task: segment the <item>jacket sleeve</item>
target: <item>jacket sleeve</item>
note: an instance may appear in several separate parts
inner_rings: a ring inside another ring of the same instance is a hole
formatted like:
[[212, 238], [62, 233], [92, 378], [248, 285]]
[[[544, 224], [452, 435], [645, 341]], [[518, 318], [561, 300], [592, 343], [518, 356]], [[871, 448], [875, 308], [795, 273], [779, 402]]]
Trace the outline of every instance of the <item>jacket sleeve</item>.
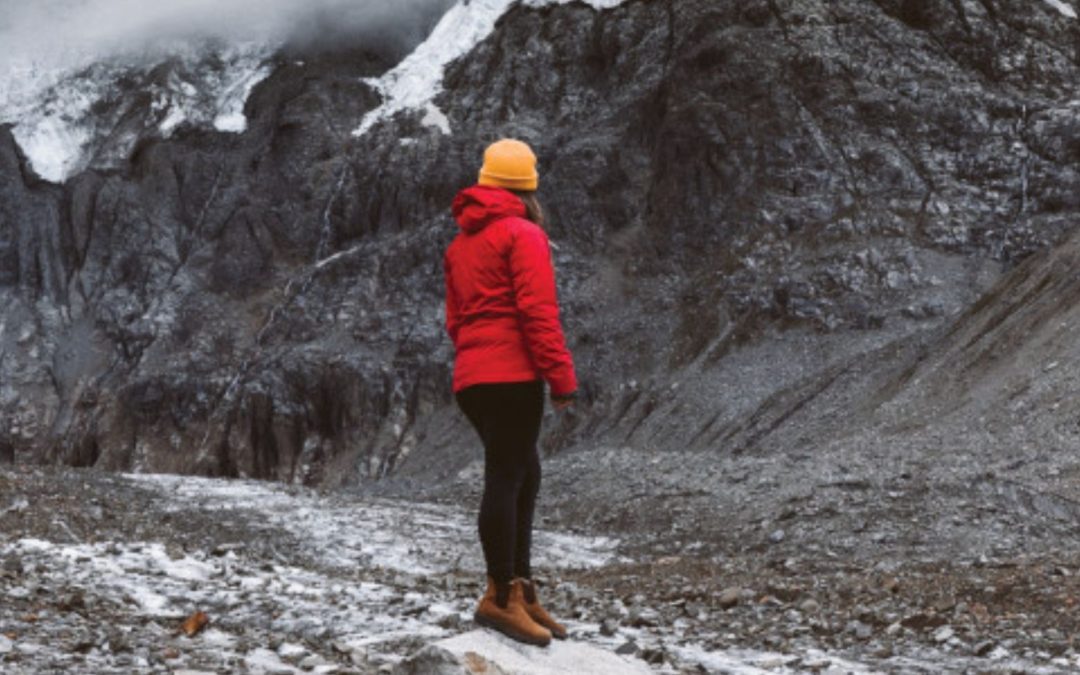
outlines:
[[456, 346], [457, 336], [458, 330], [460, 326], [460, 310], [453, 289], [450, 266], [449, 255], [444, 256], [444, 281], [446, 289], [446, 298], [445, 313], [447, 333]]
[[552, 395], [566, 395], [577, 391], [577, 382], [572, 357], [566, 345], [560, 321], [553, 265], [547, 235], [537, 226], [530, 222], [516, 230], [509, 258], [516, 307], [530, 353], [535, 364], [551, 388]]

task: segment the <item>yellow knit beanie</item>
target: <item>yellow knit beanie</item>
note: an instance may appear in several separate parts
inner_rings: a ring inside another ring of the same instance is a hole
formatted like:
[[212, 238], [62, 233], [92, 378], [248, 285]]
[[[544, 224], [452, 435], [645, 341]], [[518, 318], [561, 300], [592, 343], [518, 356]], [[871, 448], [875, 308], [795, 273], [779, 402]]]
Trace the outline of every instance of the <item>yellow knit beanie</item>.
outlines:
[[511, 139], [504, 139], [494, 143], [487, 148], [484, 154], [484, 163], [479, 175], [479, 184], [523, 191], [535, 191], [538, 186], [539, 177], [536, 168], [537, 158], [529, 146], [523, 142]]

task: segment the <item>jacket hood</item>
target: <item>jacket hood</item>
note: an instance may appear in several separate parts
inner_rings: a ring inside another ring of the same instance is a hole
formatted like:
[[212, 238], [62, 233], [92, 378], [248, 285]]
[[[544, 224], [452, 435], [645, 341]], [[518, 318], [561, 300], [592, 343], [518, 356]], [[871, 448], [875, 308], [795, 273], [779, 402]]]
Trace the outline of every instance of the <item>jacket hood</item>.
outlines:
[[513, 217], [525, 218], [527, 210], [519, 197], [504, 188], [475, 185], [461, 191], [453, 201], [452, 212], [462, 230], [471, 234], [479, 231], [491, 223], [504, 218]]

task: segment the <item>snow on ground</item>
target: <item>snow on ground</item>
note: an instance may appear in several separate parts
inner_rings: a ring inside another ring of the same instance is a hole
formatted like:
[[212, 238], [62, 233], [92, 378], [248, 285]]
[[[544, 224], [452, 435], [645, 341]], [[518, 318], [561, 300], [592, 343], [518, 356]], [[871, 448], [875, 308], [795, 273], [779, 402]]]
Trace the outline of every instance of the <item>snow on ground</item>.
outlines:
[[1077, 17], [1077, 11], [1065, 0], [1044, 0], [1046, 3], [1066, 17], [1076, 19]]
[[[381, 77], [363, 80], [383, 96], [383, 104], [365, 115], [359, 127], [353, 131], [353, 136], [363, 136], [378, 122], [404, 110], [424, 111], [423, 124], [438, 129], [445, 134], [452, 133], [449, 121], [433, 102], [441, 91], [445, 67], [455, 60], [467, 54], [492, 33], [499, 18], [514, 4], [516, 0], [473, 0], [459, 2], [446, 13], [426, 40], [393, 69]], [[586, 0], [588, 4], [599, 10], [613, 8], [626, 0]], [[539, 7], [555, 4], [566, 4], [572, 0], [527, 0], [526, 6]]]
[[[56, 543], [26, 537], [0, 546], [0, 560], [15, 557], [56, 585], [77, 588], [144, 620], [175, 624], [198, 608], [211, 616], [214, 630], [203, 637], [189, 657], [194, 660], [242, 663], [252, 671], [291, 672], [287, 661], [297, 662], [309, 652], [307, 647], [283, 645], [278, 651], [251, 648], [244, 631], [256, 627], [309, 643], [332, 643], [336, 653], [355, 654], [354, 661], [397, 661], [401, 640], [435, 640], [456, 634], [455, 626], [470, 619], [475, 599], [458, 595], [451, 580], [459, 573], [482, 579], [481, 557], [472, 514], [445, 506], [328, 497], [309, 490], [279, 484], [155, 475], [132, 475], [127, 478], [161, 496], [158, 507], [177, 520], [200, 511], [201, 517], [245, 523], [253, 539], [281, 542], [295, 537], [307, 562], [254, 560], [245, 552], [251, 541], [224, 545], [213, 551], [188, 551], [148, 541], [102, 541], [91, 543]], [[541, 564], [553, 568], [596, 566], [613, 560], [614, 540], [555, 533], [539, 533], [536, 544]], [[91, 653], [86, 664], [108, 671], [107, 653], [97, 662]], [[20, 644], [32, 653], [49, 645]], [[135, 670], [153, 665], [135, 660]], [[30, 589], [7, 592], [30, 594]]]
[[[290, 565], [252, 566], [230, 551], [219, 557], [202, 551], [191, 554], [166, 551], [162, 544], [119, 542], [78, 545], [60, 545], [28, 538], [0, 548], [2, 555], [17, 554], [24, 563], [47, 567], [51, 577], [64, 580], [65, 585], [85, 588], [97, 597], [115, 598], [137, 616], [160, 622], [177, 621], [199, 608], [211, 616], [215, 630], [203, 636], [201, 649], [215, 652], [215, 660], [237, 660], [244, 656], [235, 643], [246, 627], [264, 624], [275, 633], [300, 636], [313, 640], [329, 635], [341, 641], [341, 649], [378, 651], [381, 645], [407, 636], [444, 637], [450, 633], [431, 619], [440, 613], [465, 612], [466, 606], [426, 608], [433, 603], [428, 596], [402, 597], [399, 589], [371, 581], [354, 583]], [[265, 666], [269, 659], [280, 665], [278, 655], [270, 652], [253, 656]], [[388, 611], [390, 605], [413, 611]]]
[[[124, 538], [125, 530], [103, 529], [81, 536], [65, 528], [69, 541], [0, 535], [0, 634], [5, 636], [0, 661], [15, 672], [64, 671], [119, 673], [193, 670], [262, 673], [339, 672], [342, 666], [368, 672], [401, 661], [423, 645], [442, 640], [478, 640], [470, 619], [483, 578], [472, 512], [463, 507], [364, 498], [278, 484], [153, 475], [124, 476], [139, 494], [140, 521], [182, 531], [184, 526], [225, 528], [212, 540], [156, 537]], [[690, 637], [683, 623], [625, 622], [605, 635], [596, 621], [605, 601], [603, 593], [565, 579], [544, 593], [558, 605], [573, 638], [570, 648], [543, 654], [517, 650], [513, 658], [556, 666], [582, 642], [611, 651], [633, 644], [643, 654], [665, 649], [681, 667], [734, 675], [901, 672], [920, 673], [965, 672], [986, 667], [989, 661], [965, 656], [966, 650], [931, 649], [870, 661], [799, 646], [784, 654], [737, 648], [707, 648], [698, 640], [711, 640], [724, 633], [726, 616]], [[591, 568], [613, 562], [616, 540], [545, 531], [537, 537], [541, 579], [553, 579], [568, 567]], [[1023, 672], [1074, 672], [1080, 664], [1069, 656], [1040, 667], [1015, 658], [1002, 644], [988, 658], [995, 669]], [[177, 626], [197, 609], [210, 615], [210, 627], [193, 639], [178, 634]], [[0, 513], [18, 512], [23, 523], [35, 505], [21, 498]], [[499, 656], [507, 645], [481, 640], [490, 655]], [[218, 539], [226, 530], [237, 542]], [[669, 664], [657, 672], [677, 673]], [[103, 510], [97, 522], [110, 522]]]
[[[222, 511], [248, 511], [275, 529], [284, 530], [305, 541], [312, 555], [329, 568], [351, 568], [359, 564], [382, 567], [412, 574], [438, 574], [453, 569], [482, 571], [482, 556], [477, 538], [474, 513], [439, 505], [404, 503], [387, 500], [346, 501], [329, 498], [313, 499], [311, 492], [290, 490], [277, 484], [243, 480], [223, 481], [179, 476], [134, 474], [127, 476], [136, 481], [155, 485], [174, 498], [170, 507], [178, 511], [190, 508], [190, 504], [202, 504], [204, 508]], [[583, 568], [599, 566], [615, 561], [616, 540], [537, 531], [534, 544], [537, 565], [555, 568]]]
[[[587, 644], [574, 641], [555, 641], [547, 649], [539, 649], [512, 641], [492, 631], [476, 630], [434, 643], [427, 649], [431, 653], [446, 653], [461, 663], [473, 665], [473, 671], [488, 672], [486, 668], [477, 667], [477, 655], [500, 672], [511, 672], [518, 675], [648, 675], [651, 671], [645, 663], [637, 659], [630, 660], [604, 650], [599, 650]], [[426, 665], [421, 654], [417, 666]]]

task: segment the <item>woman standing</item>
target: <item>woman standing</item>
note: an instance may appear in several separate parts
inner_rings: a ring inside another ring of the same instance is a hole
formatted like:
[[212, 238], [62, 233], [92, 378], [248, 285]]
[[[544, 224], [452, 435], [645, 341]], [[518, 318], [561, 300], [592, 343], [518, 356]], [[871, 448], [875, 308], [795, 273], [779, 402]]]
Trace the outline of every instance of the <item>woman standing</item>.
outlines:
[[447, 329], [456, 349], [453, 387], [458, 404], [478, 433], [485, 450], [484, 492], [479, 515], [479, 532], [487, 567], [488, 587], [475, 613], [475, 621], [520, 641], [545, 646], [554, 637], [564, 640], [567, 630], [550, 617], [537, 600], [530, 567], [531, 536], [535, 502], [540, 484], [541, 467], [536, 445], [544, 406], [544, 380], [548, 383], [553, 404], [561, 410], [572, 404], [578, 387], [573, 364], [560, 324], [553, 267], [540, 204], [535, 195], [538, 184], [535, 155], [525, 143], [503, 139], [486, 149], [478, 184], [458, 193], [452, 210], [461, 230], [444, 255]]

